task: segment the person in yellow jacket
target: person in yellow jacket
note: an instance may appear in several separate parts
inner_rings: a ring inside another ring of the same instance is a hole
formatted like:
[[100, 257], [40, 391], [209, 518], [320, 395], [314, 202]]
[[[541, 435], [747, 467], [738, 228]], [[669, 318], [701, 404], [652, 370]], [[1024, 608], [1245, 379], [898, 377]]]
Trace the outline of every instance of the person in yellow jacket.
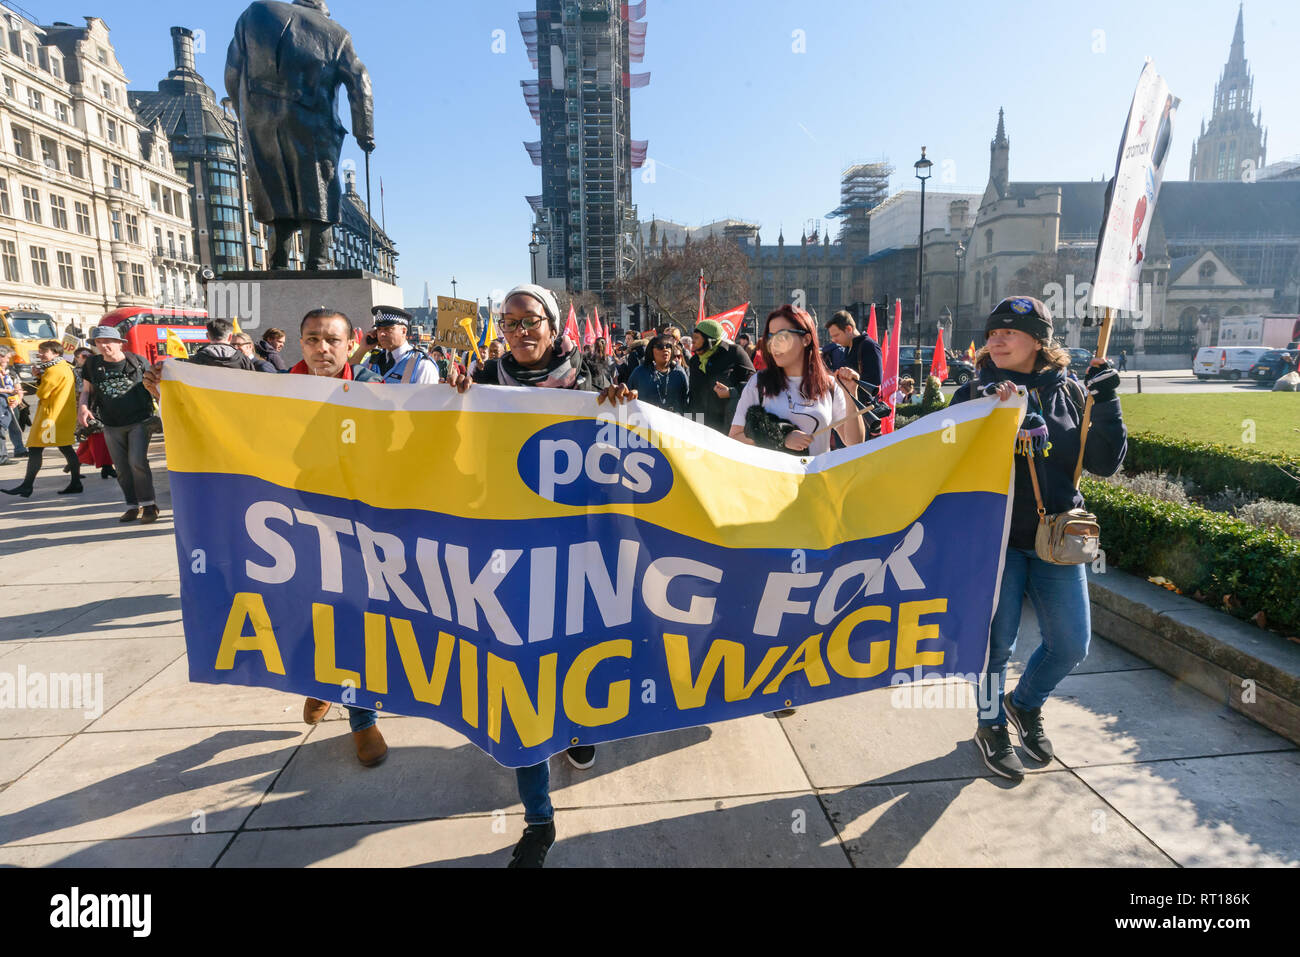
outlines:
[[57, 494], [79, 494], [83, 492], [79, 462], [73, 446], [77, 420], [77, 398], [75, 392], [75, 378], [72, 366], [63, 359], [63, 345], [57, 341], [52, 340], [39, 343], [38, 354], [44, 369], [37, 388], [38, 406], [27, 441], [29, 453], [24, 481], [16, 488], [2, 490], [7, 494], [27, 498], [32, 495], [35, 478], [41, 467], [45, 448], [57, 447], [71, 467], [71, 483]]

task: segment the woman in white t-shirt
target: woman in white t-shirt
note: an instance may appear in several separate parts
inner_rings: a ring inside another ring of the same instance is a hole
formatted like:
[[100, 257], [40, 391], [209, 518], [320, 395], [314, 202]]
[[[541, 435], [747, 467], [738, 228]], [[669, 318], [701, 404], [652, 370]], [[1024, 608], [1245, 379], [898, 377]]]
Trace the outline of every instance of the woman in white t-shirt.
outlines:
[[830, 432], [822, 430], [839, 422], [835, 430], [846, 446], [864, 442], [865, 430], [861, 416], [849, 418], [849, 401], [845, 396], [856, 394], [858, 373], [844, 366], [833, 374], [827, 370], [818, 345], [816, 326], [807, 312], [785, 304], [769, 315], [760, 344], [766, 368], [752, 376], [742, 391], [730, 431], [731, 437], [750, 444], [757, 444], [744, 435], [747, 411], [760, 404], [768, 413], [795, 424], [796, 429], [786, 437], [785, 446], [792, 451], [817, 455], [830, 450]]

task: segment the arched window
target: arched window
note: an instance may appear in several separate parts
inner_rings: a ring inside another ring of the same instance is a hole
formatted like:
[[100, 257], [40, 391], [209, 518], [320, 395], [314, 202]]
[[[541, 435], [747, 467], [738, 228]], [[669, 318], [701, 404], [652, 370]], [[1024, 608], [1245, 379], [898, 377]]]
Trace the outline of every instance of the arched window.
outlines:
[[991, 294], [990, 274], [986, 273], [984, 276], [984, 283], [983, 294], [985, 298], [989, 298]]
[[986, 246], [986, 254], [991, 254], [993, 250], [993, 231], [990, 229], [985, 232]]

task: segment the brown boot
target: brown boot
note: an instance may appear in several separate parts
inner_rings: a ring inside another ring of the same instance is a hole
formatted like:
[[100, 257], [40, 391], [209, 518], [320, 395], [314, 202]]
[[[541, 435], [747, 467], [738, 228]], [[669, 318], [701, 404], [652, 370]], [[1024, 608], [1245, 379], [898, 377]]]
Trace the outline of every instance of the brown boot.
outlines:
[[323, 719], [328, 712], [331, 706], [330, 702], [308, 697], [304, 703], [303, 714], [303, 719], [306, 724], [311, 725], [316, 725]]
[[382, 763], [388, 753], [388, 747], [377, 725], [373, 725], [367, 729], [352, 733], [358, 759], [363, 766], [372, 767]]

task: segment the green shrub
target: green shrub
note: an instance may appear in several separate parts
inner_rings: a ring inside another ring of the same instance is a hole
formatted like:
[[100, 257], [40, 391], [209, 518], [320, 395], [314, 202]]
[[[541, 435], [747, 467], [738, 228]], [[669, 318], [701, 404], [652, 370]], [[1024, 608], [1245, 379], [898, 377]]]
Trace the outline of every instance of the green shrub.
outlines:
[[1107, 561], [1141, 577], [1164, 576], [1189, 595], [1200, 591], [1211, 606], [1222, 607], [1225, 595], [1234, 598], [1228, 610], [1246, 620], [1263, 611], [1270, 626], [1294, 635], [1300, 628], [1300, 542], [1275, 529], [1258, 528], [1229, 515], [1211, 512], [1198, 506], [1162, 502], [1095, 479], [1085, 478], [1081, 486], [1089, 510], [1096, 514], [1102, 528], [1101, 541]]
[[921, 405], [921, 414], [927, 414], [946, 407], [947, 401], [942, 392], [942, 384], [937, 377], [931, 376], [927, 378]]
[[1225, 489], [1243, 489], [1255, 497], [1300, 504], [1300, 482], [1290, 476], [1300, 476], [1300, 458], [1245, 449], [1219, 444], [1203, 443], [1144, 433], [1130, 435], [1125, 467], [1130, 473], [1163, 472], [1193, 482], [1208, 493]]

